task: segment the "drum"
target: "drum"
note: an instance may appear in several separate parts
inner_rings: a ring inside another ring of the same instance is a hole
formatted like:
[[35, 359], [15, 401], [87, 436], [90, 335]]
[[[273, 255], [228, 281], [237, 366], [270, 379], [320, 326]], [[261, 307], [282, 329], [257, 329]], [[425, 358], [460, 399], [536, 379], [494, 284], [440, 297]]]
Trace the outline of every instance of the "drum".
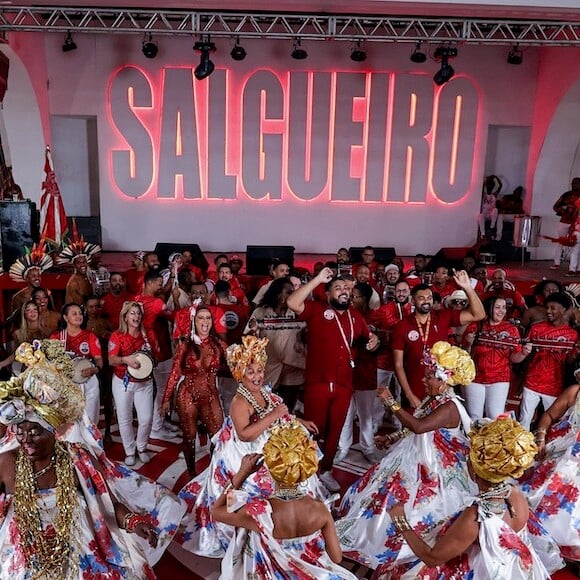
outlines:
[[496, 264], [496, 255], [495, 253], [487, 252], [481, 252], [480, 255], [480, 263], [483, 265], [491, 265]]
[[82, 374], [84, 370], [95, 367], [94, 365], [89, 359], [82, 357], [78, 357], [72, 359], [73, 367], [74, 371], [72, 379], [75, 383], [79, 384], [83, 384], [87, 382], [90, 377], [84, 376]]
[[144, 351], [138, 351], [134, 354], [139, 364], [139, 368], [133, 368], [129, 366], [127, 368], [127, 372], [133, 379], [141, 381], [148, 379], [152, 374], [154, 366], [154, 360], [150, 352]]
[[540, 230], [541, 226], [541, 216], [523, 216], [519, 215], [514, 217], [514, 227], [513, 246], [523, 248], [538, 247], [539, 243]]

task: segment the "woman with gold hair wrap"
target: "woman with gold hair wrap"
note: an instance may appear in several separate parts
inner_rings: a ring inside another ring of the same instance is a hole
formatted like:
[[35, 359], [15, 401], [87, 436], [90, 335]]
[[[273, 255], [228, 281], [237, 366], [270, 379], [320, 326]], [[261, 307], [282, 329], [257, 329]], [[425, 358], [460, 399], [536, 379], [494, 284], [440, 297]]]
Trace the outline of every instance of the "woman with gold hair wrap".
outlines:
[[[267, 358], [266, 351], [267, 339], [259, 339], [254, 336], [244, 336], [241, 344], [233, 344], [227, 350], [227, 361], [233, 376], [240, 385], [230, 407], [230, 416], [226, 418], [221, 429], [213, 438], [214, 450], [208, 468], [184, 486], [178, 495], [188, 503], [188, 512], [175, 539], [187, 550], [200, 555], [217, 558], [222, 558], [235, 530], [231, 526], [214, 522], [211, 516], [211, 510], [227, 483], [239, 469], [243, 457], [248, 454], [261, 452], [273, 427], [293, 420], [281, 398], [271, 392], [269, 385], [264, 385], [264, 371]], [[243, 488], [253, 497], [268, 496], [274, 491], [274, 483], [267, 469], [261, 468], [244, 482]], [[313, 496], [322, 498], [326, 495], [314, 473], [307, 481], [307, 490]], [[314, 423], [298, 420], [304, 430], [316, 431]]]
[[0, 578], [58, 580], [97, 578], [120, 578], [137, 580], [154, 578], [152, 567], [169, 543], [186, 508], [168, 490], [109, 460], [105, 455], [99, 442], [100, 433], [83, 413], [85, 405], [83, 393], [72, 380], [72, 363], [59, 341], [42, 341], [36, 349], [25, 343], [17, 349], [16, 359], [29, 367], [21, 375], [0, 384], [0, 421], [9, 427], [0, 445]]
[[300, 424], [294, 421], [273, 429], [263, 449], [264, 462], [277, 487], [268, 499], [261, 497], [250, 499], [247, 493], [238, 490], [249, 477], [258, 470], [262, 456], [258, 453], [244, 456], [239, 470], [226, 485], [212, 512], [215, 520], [238, 528], [222, 562], [222, 579], [247, 578], [265, 579], [282, 577], [279, 572], [286, 571], [285, 578], [294, 578], [320, 580], [354, 580], [356, 576], [339, 566], [342, 554], [331, 514], [324, 503], [307, 495], [300, 486], [319, 469], [317, 447]]
[[532, 545], [528, 527], [529, 508], [526, 498], [520, 490], [506, 480], [520, 477], [532, 463], [537, 450], [532, 434], [511, 418], [503, 417], [476, 427], [469, 434], [471, 445], [469, 456], [470, 470], [480, 492], [446, 530], [440, 530], [436, 540], [426, 541], [425, 527], [417, 523], [410, 523], [405, 513], [412, 510], [410, 505], [397, 504], [388, 511], [401, 544], [400, 553], [405, 555], [398, 569], [378, 567], [375, 575], [376, 579], [397, 578], [459, 578], [521, 580], [542, 580], [550, 578], [550, 573], [562, 566], [557, 550], [553, 551], [553, 570], [547, 570]]
[[337, 523], [337, 529], [343, 550], [351, 557], [372, 568], [382, 564], [397, 565], [400, 539], [396, 534], [387, 508], [403, 500], [413, 506], [411, 517], [413, 522], [421, 522], [430, 529], [441, 525], [452, 515], [462, 508], [475, 491], [467, 470], [468, 441], [466, 436], [471, 424], [468, 414], [455, 395], [453, 386], [469, 384], [475, 375], [473, 362], [467, 352], [446, 342], [436, 342], [425, 359], [425, 388], [428, 395], [412, 415], [403, 410], [387, 389], [379, 389], [379, 396], [404, 427], [402, 431], [376, 439], [379, 446], [389, 447], [385, 456], [347, 491], [340, 508], [342, 518]]

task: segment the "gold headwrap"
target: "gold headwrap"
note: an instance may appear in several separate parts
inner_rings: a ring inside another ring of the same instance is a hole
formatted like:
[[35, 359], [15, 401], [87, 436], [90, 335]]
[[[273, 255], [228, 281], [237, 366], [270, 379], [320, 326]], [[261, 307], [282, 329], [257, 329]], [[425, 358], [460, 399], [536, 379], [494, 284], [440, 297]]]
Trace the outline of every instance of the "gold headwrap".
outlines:
[[264, 460], [274, 480], [283, 487], [293, 487], [307, 479], [318, 470], [318, 458], [316, 444], [309, 437], [302, 425], [295, 420], [282, 426], [272, 429], [271, 434], [263, 449]]
[[[27, 420], [38, 422], [44, 427], [52, 431], [74, 422], [82, 416], [85, 406], [85, 400], [82, 392], [66, 373], [70, 363], [70, 357], [64, 354], [64, 349], [59, 341], [47, 340], [35, 344], [36, 350], [30, 343], [24, 343], [16, 350], [16, 360], [28, 366], [18, 377], [13, 377], [8, 381], [0, 382], [0, 422], [7, 425]], [[55, 358], [49, 361], [44, 353], [51, 353]]]
[[254, 336], [242, 336], [242, 344], [233, 344], [228, 347], [226, 352], [228, 365], [233, 376], [236, 381], [241, 382], [243, 376], [246, 368], [249, 364], [258, 363], [265, 367], [267, 361], [266, 346], [269, 342], [267, 338], [260, 339]]
[[438, 341], [432, 347], [429, 354], [425, 358], [425, 365], [433, 369], [437, 378], [444, 380], [447, 384], [452, 386], [459, 385], [466, 385], [470, 383], [474, 380], [476, 372], [474, 363], [468, 352], [458, 347], [452, 346], [447, 341]]
[[471, 446], [469, 456], [475, 474], [487, 481], [493, 483], [500, 483], [509, 478], [519, 478], [532, 463], [537, 452], [537, 448], [533, 434], [521, 426], [516, 420], [509, 418], [501, 418], [478, 427], [473, 427], [469, 435]]

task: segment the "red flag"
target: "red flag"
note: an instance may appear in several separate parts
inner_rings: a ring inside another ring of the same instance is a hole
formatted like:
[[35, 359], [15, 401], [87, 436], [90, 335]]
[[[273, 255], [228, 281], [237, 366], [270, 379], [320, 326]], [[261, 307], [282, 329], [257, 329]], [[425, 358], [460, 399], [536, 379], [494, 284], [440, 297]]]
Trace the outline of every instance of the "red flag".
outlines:
[[47, 145], [45, 153], [45, 164], [44, 168], [46, 176], [42, 186], [43, 193], [41, 197], [40, 212], [41, 237], [51, 241], [57, 245], [60, 245], [67, 231], [67, 218], [59, 188], [57, 183], [50, 156], [50, 149]]

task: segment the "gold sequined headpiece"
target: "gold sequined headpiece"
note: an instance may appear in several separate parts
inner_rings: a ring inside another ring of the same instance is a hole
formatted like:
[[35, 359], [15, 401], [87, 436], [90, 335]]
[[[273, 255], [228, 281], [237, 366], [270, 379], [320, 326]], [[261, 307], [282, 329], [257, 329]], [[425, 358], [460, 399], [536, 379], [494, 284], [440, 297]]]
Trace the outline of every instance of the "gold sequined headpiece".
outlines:
[[72, 363], [59, 340], [47, 340], [43, 341], [35, 341], [35, 346], [25, 342], [19, 346], [15, 354], [15, 359], [28, 367], [17, 377], [13, 377], [8, 381], [0, 382], [0, 423], [7, 425], [28, 421], [36, 422], [52, 432], [67, 424], [73, 423], [82, 416], [85, 405], [84, 395], [78, 386], [71, 379]]
[[478, 427], [473, 427], [469, 434], [471, 445], [469, 456], [471, 464], [476, 475], [491, 483], [500, 483], [509, 478], [519, 478], [532, 463], [537, 452], [534, 436], [531, 432], [523, 428], [516, 420], [509, 418], [500, 418]]
[[226, 352], [228, 365], [233, 376], [236, 381], [241, 382], [246, 368], [249, 364], [258, 363], [265, 367], [267, 361], [266, 346], [269, 342], [267, 338], [260, 339], [254, 336], [244, 336], [242, 339], [242, 344], [233, 344], [228, 347]]
[[318, 458], [316, 444], [309, 437], [302, 425], [295, 420], [282, 426], [272, 429], [271, 434], [263, 449], [264, 461], [274, 480], [283, 487], [293, 487], [307, 479], [318, 470]]
[[452, 346], [447, 341], [439, 341], [434, 344], [424, 360], [424, 364], [435, 372], [435, 376], [441, 380], [452, 386], [459, 385], [467, 385], [473, 381], [476, 375], [474, 362], [468, 352], [458, 347]]

